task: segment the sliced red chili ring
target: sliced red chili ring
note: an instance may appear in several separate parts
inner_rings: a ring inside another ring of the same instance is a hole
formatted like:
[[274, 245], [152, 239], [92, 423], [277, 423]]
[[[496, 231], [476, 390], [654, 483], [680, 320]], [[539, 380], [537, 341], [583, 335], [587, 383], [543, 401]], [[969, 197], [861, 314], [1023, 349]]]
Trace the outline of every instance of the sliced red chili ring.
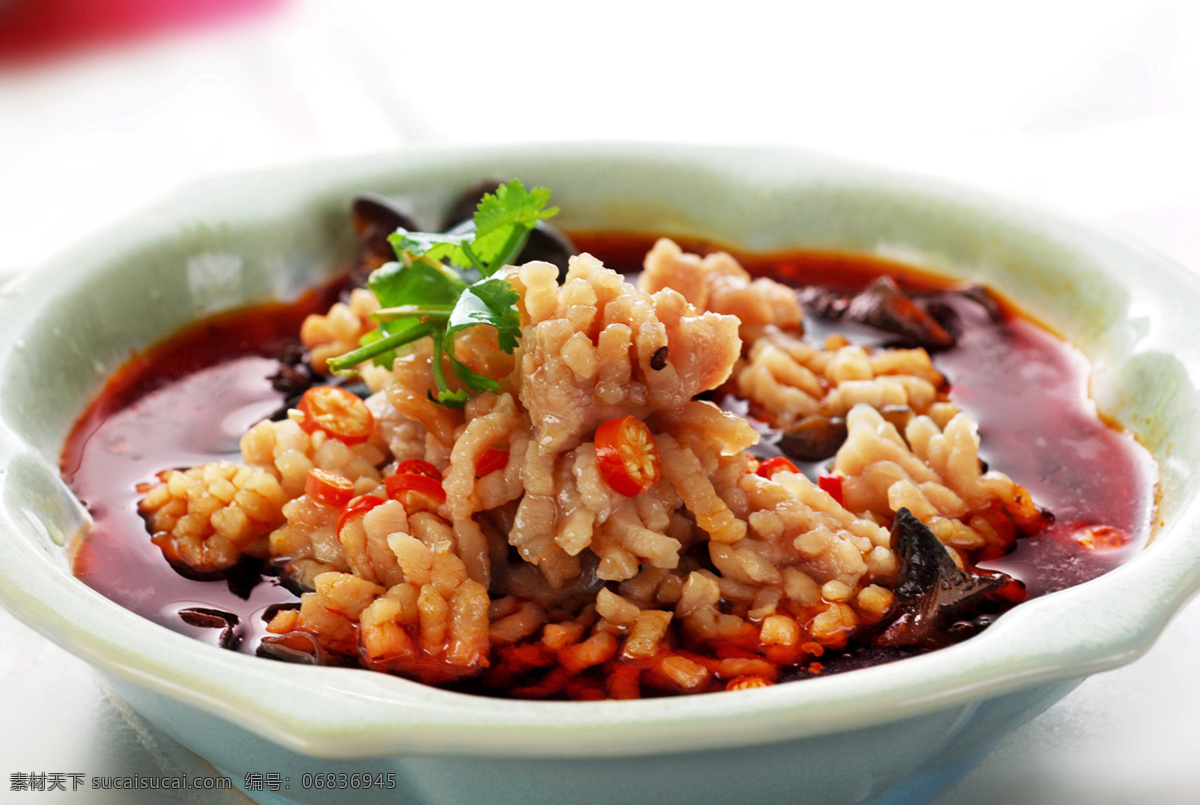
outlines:
[[834, 474], [821, 474], [818, 478], [818, 486], [836, 500], [839, 505], [844, 505], [843, 490], [844, 477]]
[[992, 595], [995, 597], [1013, 604], [1020, 603], [1028, 599], [1028, 592], [1024, 584], [1020, 581], [1016, 579], [1012, 579], [996, 590]]
[[757, 469], [756, 474], [762, 477], [769, 479], [776, 473], [780, 471], [786, 471], [796, 473], [800, 472], [799, 468], [791, 461], [787, 458], [782, 456], [776, 456], [762, 462]]
[[771, 686], [776, 683], [762, 676], [752, 675], [754, 676], [743, 676], [737, 677], [729, 681], [726, 686], [726, 690], [732, 691], [758, 688]]
[[327, 385], [312, 387], [303, 394], [297, 408], [304, 415], [299, 426], [306, 432], [311, 434], [319, 430], [347, 444], [356, 444], [364, 442], [370, 437], [374, 426], [373, 416], [363, 400], [356, 395], [340, 387]]
[[509, 459], [509, 451], [499, 449], [489, 446], [480, 457], [477, 463], [476, 470], [476, 477], [483, 477], [491, 473], [506, 467]]
[[446, 494], [440, 481], [421, 474], [411, 473], [398, 473], [385, 479], [385, 485], [388, 495], [393, 499], [402, 500], [406, 493], [413, 492], [424, 496], [432, 500], [436, 504], [446, 501]]
[[336, 529], [339, 534], [350, 519], [364, 515], [374, 508], [386, 502], [383, 498], [373, 495], [363, 495], [351, 499], [344, 507], [337, 520]]
[[342, 475], [318, 468], [309, 469], [305, 484], [305, 493], [311, 498], [323, 504], [338, 507], [345, 506], [354, 496], [354, 483], [348, 478]]
[[657, 483], [661, 474], [661, 462], [655, 439], [648, 426], [639, 417], [627, 416], [606, 422], [597, 429], [595, 436], [595, 449], [601, 476], [608, 486], [621, 495], [631, 497], [649, 490]]
[[405, 460], [399, 463], [396, 469], [396, 475], [413, 474], [435, 479], [440, 483], [442, 479], [442, 474], [440, 470], [430, 462], [415, 458]]

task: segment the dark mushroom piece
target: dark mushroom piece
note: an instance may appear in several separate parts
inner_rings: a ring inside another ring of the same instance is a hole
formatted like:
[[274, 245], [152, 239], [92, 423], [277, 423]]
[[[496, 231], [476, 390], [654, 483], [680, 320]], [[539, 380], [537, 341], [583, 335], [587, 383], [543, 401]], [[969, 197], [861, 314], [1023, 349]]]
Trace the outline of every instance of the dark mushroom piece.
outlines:
[[179, 616], [187, 625], [203, 629], [213, 629], [220, 630], [217, 634], [216, 643], [219, 647], [227, 649], [235, 649], [240, 641], [240, 637], [235, 630], [239, 623], [239, 618], [231, 613], [216, 609], [204, 607], [190, 607], [178, 610]]
[[256, 656], [295, 664], [310, 665], [321, 665], [332, 664], [329, 653], [322, 649], [314, 636], [301, 632], [292, 632], [284, 635], [272, 635], [263, 638], [256, 650]]
[[847, 437], [847, 429], [844, 418], [814, 414], [805, 417], [790, 428], [783, 432], [778, 441], [778, 448], [789, 457], [800, 461], [811, 462], [823, 461], [834, 456]]
[[381, 230], [385, 238], [398, 228], [415, 229], [415, 223], [397, 200], [377, 193], [364, 192], [355, 196], [351, 205], [352, 226], [361, 237], [369, 234], [372, 229]]
[[892, 278], [884, 276], [874, 280], [860, 292], [852, 296], [836, 289], [819, 286], [802, 287], [797, 293], [799, 300], [809, 314], [819, 319], [855, 322], [898, 336], [904, 342], [933, 351], [952, 348], [955, 344], [955, 336], [942, 324], [942, 320], [929, 313], [925, 308], [932, 304], [947, 321], [956, 320], [957, 314], [949, 305], [937, 305], [927, 299], [920, 305], [900, 288]]
[[999, 572], [970, 573], [960, 570], [938, 538], [906, 508], [901, 508], [896, 514], [891, 532], [891, 548], [898, 560], [897, 583], [894, 588], [893, 619], [874, 640], [875, 646], [886, 647], [914, 646], [934, 648], [946, 643], [950, 630], [957, 622], [974, 618], [989, 607], [998, 593], [1010, 584], [1020, 584], [1011, 577]]
[[[522, 263], [537, 260], [551, 263], [559, 269], [559, 284], [565, 280], [569, 258], [577, 253], [576, 247], [564, 233], [546, 221], [538, 221], [518, 259]], [[446, 230], [458, 234], [466, 234], [474, 229], [473, 214], [479, 202], [486, 193], [494, 193], [501, 183], [489, 180], [477, 183], [462, 193], [451, 207], [446, 219]]]
[[314, 372], [309, 362], [309, 357], [306, 349], [298, 343], [286, 345], [278, 359], [279, 364], [276, 372], [268, 377], [274, 390], [290, 397], [298, 397], [315, 382]]
[[844, 313], [844, 317], [900, 336], [904, 339], [931, 351], [952, 348], [955, 343], [954, 338], [932, 317], [903, 292], [892, 278], [884, 276], [874, 280], [861, 292], [851, 299]]
[[994, 325], [1003, 322], [1005, 315], [999, 303], [986, 288], [978, 285], [971, 285], [956, 289], [944, 291], [920, 301], [922, 308], [945, 330], [956, 340], [960, 337], [965, 328], [964, 320], [976, 320], [983, 316], [987, 323]]
[[822, 286], [813, 285], [803, 287], [797, 290], [797, 296], [801, 304], [809, 314], [818, 318], [835, 321], [844, 316], [849, 305], [850, 297], [834, 289]]
[[364, 287], [371, 271], [383, 264], [396, 258], [387, 238], [399, 228], [416, 230], [415, 224], [397, 200], [379, 194], [366, 192], [356, 195], [351, 203], [351, 216], [353, 226], [360, 239], [360, 248], [349, 277], [350, 287]]
[[266, 568], [266, 562], [262, 559], [247, 554], [243, 554], [224, 579], [231, 594], [243, 600], [248, 600], [256, 587], [263, 579], [263, 574]]

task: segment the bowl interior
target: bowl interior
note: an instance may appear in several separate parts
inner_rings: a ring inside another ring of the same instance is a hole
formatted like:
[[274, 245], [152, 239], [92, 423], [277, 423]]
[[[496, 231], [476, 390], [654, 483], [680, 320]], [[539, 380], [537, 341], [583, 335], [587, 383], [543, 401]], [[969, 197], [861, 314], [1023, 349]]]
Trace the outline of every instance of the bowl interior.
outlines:
[[[1072, 222], [965, 190], [789, 151], [595, 145], [475, 151], [422, 151], [213, 180], [161, 202], [130, 222], [6, 285], [0, 300], [0, 598], [29, 623], [98, 665], [235, 720], [298, 745], [349, 748], [387, 733], [395, 747], [397, 722], [424, 723], [450, 748], [483, 719], [498, 731], [472, 744], [488, 751], [635, 751], [690, 724], [683, 747], [811, 734], [1087, 673], [1136, 657], [1200, 581], [1200, 550], [1194, 537], [1200, 443], [1189, 435], [1200, 420], [1198, 329], [1192, 310], [1200, 299], [1200, 283], [1187, 271], [1152, 253]], [[58, 478], [58, 454], [72, 423], [111, 373], [134, 353], [206, 314], [272, 298], [290, 298], [343, 265], [352, 250], [348, 200], [362, 189], [403, 197], [420, 225], [433, 226], [459, 189], [491, 175], [551, 187], [563, 228], [701, 236], [752, 251], [810, 248], [876, 254], [992, 287], [1078, 346], [1094, 362], [1092, 393], [1100, 409], [1142, 441], [1159, 463], [1161, 497], [1155, 543], [1128, 565], [1092, 583], [1025, 604], [964, 645], [889, 666], [793, 685], [704, 701], [614, 703], [565, 711], [554, 703], [472, 702], [469, 715], [459, 696], [397, 680], [329, 669], [286, 668], [216, 651], [142, 621], [71, 578], [64, 546], [87, 522], [87, 514]], [[286, 716], [284, 691], [307, 688], [315, 705], [305, 718]], [[753, 734], [738, 723], [749, 713], [758, 717]]]

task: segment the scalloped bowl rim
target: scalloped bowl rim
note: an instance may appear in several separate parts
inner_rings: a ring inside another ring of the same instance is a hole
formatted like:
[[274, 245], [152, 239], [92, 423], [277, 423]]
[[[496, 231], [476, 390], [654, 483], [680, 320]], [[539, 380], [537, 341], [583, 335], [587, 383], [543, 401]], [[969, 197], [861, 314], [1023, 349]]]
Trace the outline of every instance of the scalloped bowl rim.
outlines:
[[[1089, 583], [1022, 604], [976, 637], [950, 648], [881, 666], [769, 688], [691, 697], [599, 702], [531, 702], [481, 698], [449, 692], [366, 671], [286, 665], [220, 650], [154, 625], [100, 596], [64, 571], [63, 564], [23, 539], [0, 539], [0, 600], [22, 620], [101, 670], [228, 721], [297, 752], [326, 757], [367, 757], [399, 753], [579, 757], [674, 752], [788, 740], [879, 724], [1116, 667], [1139, 656], [1200, 584], [1200, 551], [1188, 537], [1198, 516], [1196, 496], [1190, 493], [1137, 559]], [[0, 367], [6, 366], [24, 325], [60, 292], [40, 276], [81, 277], [106, 253], [167, 238], [200, 216], [216, 213], [232, 219], [283, 220], [312, 195], [371, 173], [394, 176], [510, 160], [556, 159], [567, 165], [647, 160], [741, 171], [747, 183], [770, 183], [778, 165], [901, 193], [928, 194], [1027, 226], [1035, 220], [1069, 243], [1087, 243], [1170, 279], [1200, 299], [1200, 282], [1171, 260], [1065, 218], [961, 187], [789, 149], [579, 143], [517, 148], [433, 148], [289, 167], [209, 180], [187, 187], [43, 266], [16, 278], [0, 296]], [[32, 447], [0, 421], [0, 468]], [[281, 185], [298, 192], [269, 196], [233, 192], [247, 187]], [[1200, 363], [1194, 348], [1174, 349], [1191, 373]], [[0, 536], [15, 531], [13, 511], [0, 510]], [[1151, 338], [1136, 348], [1159, 347]]]

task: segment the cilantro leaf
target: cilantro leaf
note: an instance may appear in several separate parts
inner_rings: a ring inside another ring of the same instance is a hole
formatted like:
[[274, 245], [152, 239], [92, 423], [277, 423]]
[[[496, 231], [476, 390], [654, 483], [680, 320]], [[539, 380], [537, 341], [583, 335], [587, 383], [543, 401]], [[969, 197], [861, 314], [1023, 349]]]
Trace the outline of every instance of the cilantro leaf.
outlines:
[[373, 271], [368, 280], [368, 289], [372, 291], [384, 308], [408, 305], [427, 307], [447, 306], [451, 308], [467, 285], [458, 275], [440, 265], [421, 259], [407, 265], [392, 261]]
[[[380, 324], [379, 329], [362, 337], [359, 348], [328, 362], [334, 372], [347, 373], [366, 360], [374, 360], [377, 365], [390, 366], [396, 357], [397, 348], [423, 337], [434, 338], [432, 364], [436, 393], [430, 392], [431, 399], [450, 407], [462, 407], [474, 391], [500, 391], [499, 383], [464, 366], [453, 354], [455, 334], [469, 327], [486, 324], [497, 328], [499, 347], [511, 355], [520, 339], [519, 315], [516, 306], [519, 296], [507, 281], [492, 276], [497, 270], [517, 260], [537, 222], [554, 216], [559, 209], [546, 207], [551, 191], [538, 187], [528, 191], [515, 179], [481, 198], [474, 216], [474, 231], [460, 234], [411, 232], [400, 228], [388, 238], [398, 259], [372, 272], [367, 285], [382, 306], [372, 315]], [[445, 377], [443, 359], [447, 359], [462, 388], [451, 392]]]
[[499, 346], [509, 355], [514, 351], [520, 336], [519, 316], [515, 304], [520, 297], [507, 281], [499, 278], [487, 278], [473, 284], [460, 296], [447, 322], [446, 335], [448, 339], [462, 329], [479, 324], [489, 324], [499, 330]]
[[534, 188], [527, 192], [519, 180], [498, 186], [495, 194], [486, 194], [480, 202], [474, 217], [476, 229], [471, 248], [486, 267], [479, 269], [487, 276], [514, 260], [523, 248], [529, 232], [540, 221], [558, 214], [558, 208], [545, 209], [551, 192], [545, 188]]
[[504, 227], [523, 225], [528, 229], [534, 227], [538, 221], [550, 218], [559, 213], [557, 208], [545, 208], [551, 194], [547, 188], [536, 187], [527, 192], [519, 180], [514, 180], [506, 184], [501, 184], [494, 194], [485, 194], [481, 200], [474, 216], [477, 231], [482, 235]]
[[360, 348], [328, 363], [335, 373], [350, 373], [357, 364], [370, 359], [378, 366], [390, 367], [396, 358], [395, 348], [429, 334], [424, 330], [414, 330], [428, 317], [445, 319], [467, 285], [457, 274], [436, 263], [420, 259], [407, 264], [396, 262], [388, 263], [373, 272], [368, 279], [368, 286], [383, 307], [375, 315], [380, 321], [379, 329], [365, 334], [360, 340]]
[[464, 268], [472, 267], [479, 268], [476, 261], [472, 261], [469, 251], [469, 245], [473, 239], [473, 233], [460, 234], [412, 232], [403, 229], [399, 229], [387, 238], [399, 260], [422, 258], [434, 261], [448, 260], [451, 264]]
[[516, 259], [527, 241], [529, 232], [540, 221], [558, 214], [558, 208], [545, 209], [551, 191], [541, 187], [527, 191], [518, 179], [499, 186], [494, 194], [484, 194], [474, 216], [474, 231], [462, 234], [410, 232], [402, 229], [390, 236], [389, 240], [399, 259], [427, 258], [433, 260], [445, 260], [462, 268], [474, 268], [486, 277]]
[[468, 388], [480, 391], [490, 391], [498, 393], [500, 389], [499, 383], [491, 378], [475, 372], [459, 361], [451, 354], [447, 352], [455, 376]]

